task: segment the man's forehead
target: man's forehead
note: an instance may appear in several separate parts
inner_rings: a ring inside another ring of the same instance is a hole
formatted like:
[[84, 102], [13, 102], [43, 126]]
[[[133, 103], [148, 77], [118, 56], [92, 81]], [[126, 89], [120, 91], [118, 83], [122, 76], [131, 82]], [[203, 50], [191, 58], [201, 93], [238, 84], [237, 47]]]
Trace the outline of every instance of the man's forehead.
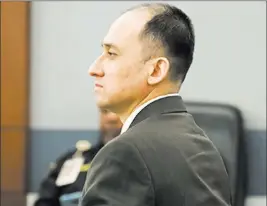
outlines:
[[137, 41], [140, 33], [142, 29], [143, 29], [145, 24], [149, 19], [150, 17], [148, 12], [140, 11], [129, 11], [131, 12], [127, 12], [121, 16], [116, 20], [114, 22], [111, 26], [108, 32], [103, 41], [103, 44], [114, 45], [118, 47], [122, 44], [130, 43], [132, 43], [128, 41]]

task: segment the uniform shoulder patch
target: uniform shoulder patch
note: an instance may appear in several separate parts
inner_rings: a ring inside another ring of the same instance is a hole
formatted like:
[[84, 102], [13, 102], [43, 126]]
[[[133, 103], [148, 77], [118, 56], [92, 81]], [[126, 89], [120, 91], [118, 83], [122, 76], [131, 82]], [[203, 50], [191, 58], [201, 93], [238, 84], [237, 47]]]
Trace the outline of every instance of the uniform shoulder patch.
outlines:
[[49, 170], [54, 170], [57, 166], [58, 165], [54, 162], [50, 162], [49, 165]]
[[91, 149], [92, 145], [89, 141], [85, 140], [79, 140], [76, 144], [76, 149], [81, 152], [83, 152], [87, 151]]

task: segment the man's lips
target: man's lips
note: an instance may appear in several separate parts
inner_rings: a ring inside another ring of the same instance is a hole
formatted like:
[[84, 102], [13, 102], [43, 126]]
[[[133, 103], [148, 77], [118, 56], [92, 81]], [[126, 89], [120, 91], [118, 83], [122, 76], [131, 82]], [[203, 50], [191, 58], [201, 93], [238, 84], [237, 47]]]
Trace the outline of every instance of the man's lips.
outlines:
[[100, 84], [96, 83], [95, 83], [95, 87], [100, 88], [104, 87]]

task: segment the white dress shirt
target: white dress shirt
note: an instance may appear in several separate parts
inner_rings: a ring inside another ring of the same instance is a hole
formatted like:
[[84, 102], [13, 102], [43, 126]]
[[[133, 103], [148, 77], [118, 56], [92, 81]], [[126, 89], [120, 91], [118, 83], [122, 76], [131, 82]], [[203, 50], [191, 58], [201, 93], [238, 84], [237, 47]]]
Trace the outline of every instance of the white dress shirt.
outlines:
[[171, 94], [159, 96], [153, 99], [152, 99], [138, 107], [134, 110], [126, 120], [121, 130], [121, 134], [128, 130], [129, 127], [134, 119], [140, 111], [153, 102], [160, 99], [172, 96], [179, 96], [179, 94], [177, 93], [173, 93], [175, 94]]

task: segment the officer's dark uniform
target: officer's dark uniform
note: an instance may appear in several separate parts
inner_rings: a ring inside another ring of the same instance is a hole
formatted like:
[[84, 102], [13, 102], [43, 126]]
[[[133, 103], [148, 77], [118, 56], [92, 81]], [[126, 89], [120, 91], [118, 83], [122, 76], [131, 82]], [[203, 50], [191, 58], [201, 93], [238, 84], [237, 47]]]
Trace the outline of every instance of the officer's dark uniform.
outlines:
[[33, 206], [61, 206], [62, 198], [70, 196], [73, 194], [76, 194], [82, 191], [85, 181], [87, 172], [90, 167], [90, 163], [98, 151], [103, 147], [102, 142], [86, 151], [82, 152], [82, 155], [84, 159], [84, 162], [82, 166], [79, 174], [75, 182], [71, 184], [67, 185], [61, 186], [60, 187], [56, 185], [56, 181], [64, 163], [68, 160], [72, 158], [72, 157], [78, 150], [74, 149], [61, 156], [56, 162], [54, 169], [51, 169], [47, 177], [42, 181], [41, 186], [39, 192], [39, 197]]

